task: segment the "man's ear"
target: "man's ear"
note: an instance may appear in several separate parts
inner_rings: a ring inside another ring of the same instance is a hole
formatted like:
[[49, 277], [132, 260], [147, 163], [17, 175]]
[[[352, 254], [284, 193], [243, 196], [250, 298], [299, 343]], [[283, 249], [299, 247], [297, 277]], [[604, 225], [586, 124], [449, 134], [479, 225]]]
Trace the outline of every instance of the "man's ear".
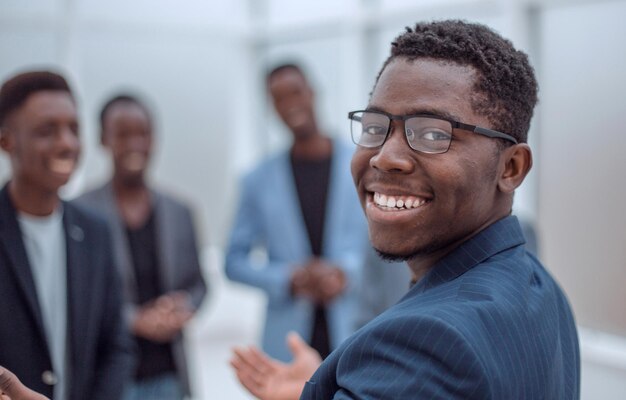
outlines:
[[504, 167], [498, 181], [498, 189], [504, 193], [513, 193], [517, 187], [519, 187], [532, 167], [532, 153], [529, 146], [525, 143], [520, 143], [502, 150], [501, 159], [504, 163]]
[[0, 148], [6, 152], [8, 153], [10, 150], [12, 146], [11, 141], [9, 137], [9, 133], [7, 132], [7, 128], [0, 128]]

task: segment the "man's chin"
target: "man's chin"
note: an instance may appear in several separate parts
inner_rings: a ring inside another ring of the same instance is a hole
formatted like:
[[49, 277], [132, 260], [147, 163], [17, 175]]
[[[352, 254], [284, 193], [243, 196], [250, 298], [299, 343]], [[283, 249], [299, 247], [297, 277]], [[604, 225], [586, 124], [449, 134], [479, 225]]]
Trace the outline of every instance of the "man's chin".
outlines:
[[69, 183], [71, 175], [63, 176], [56, 175], [49, 176], [45, 179], [40, 181], [42, 187], [48, 192], [57, 192], [63, 187]]
[[414, 253], [404, 254], [396, 252], [390, 252], [379, 249], [374, 246], [374, 249], [380, 258], [386, 261], [391, 262], [405, 262], [413, 258], [416, 254]]
[[119, 172], [119, 176], [121, 179], [121, 181], [128, 185], [134, 186], [135, 185], [142, 184], [144, 181], [144, 170], [129, 170], [125, 169]]

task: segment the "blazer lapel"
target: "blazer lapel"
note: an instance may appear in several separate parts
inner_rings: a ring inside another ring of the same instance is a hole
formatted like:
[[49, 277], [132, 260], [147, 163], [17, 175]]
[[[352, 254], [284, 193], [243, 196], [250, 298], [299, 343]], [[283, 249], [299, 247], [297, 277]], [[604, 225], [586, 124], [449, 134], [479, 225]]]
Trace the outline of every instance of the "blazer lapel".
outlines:
[[123, 277], [124, 291], [125, 298], [135, 302], [137, 295], [136, 289], [137, 285], [134, 270], [132, 263], [132, 257], [127, 238], [126, 229], [120, 212], [117, 206], [117, 202], [113, 191], [112, 182], [109, 182], [98, 191], [98, 198], [102, 211], [105, 215], [111, 232], [111, 238], [113, 246], [115, 260], [120, 276]]
[[275, 165], [278, 166], [272, 175], [275, 176], [274, 191], [268, 191], [273, 198], [271, 199], [278, 205], [279, 215], [276, 215], [276, 224], [279, 224], [284, 229], [275, 229], [280, 235], [277, 243], [281, 243], [281, 247], [290, 251], [291, 259], [298, 260], [311, 256], [312, 252], [295, 184], [289, 152], [285, 152]]
[[163, 290], [167, 292], [173, 289], [175, 285], [175, 277], [177, 265], [177, 261], [175, 257], [176, 249], [176, 243], [173, 237], [172, 233], [176, 232], [176, 227], [178, 222], [172, 212], [171, 207], [168, 207], [164, 199], [156, 191], [151, 191], [151, 199], [155, 222], [155, 239], [159, 274], [158, 278]]
[[39, 332], [44, 343], [46, 343], [42, 317], [35, 285], [30, 265], [25, 248], [16, 215], [16, 211], [9, 197], [8, 188], [8, 183], [0, 193], [0, 246], [3, 246], [6, 253], [9, 257], [9, 267], [12, 268], [17, 278], [18, 284], [24, 294], [26, 302], [32, 314]]
[[88, 265], [89, 261], [88, 246], [85, 245], [85, 232], [79, 221], [72, 207], [64, 202], [63, 222], [65, 231], [67, 254], [67, 289], [68, 295], [67, 300], [68, 314], [67, 318], [68, 334], [70, 339], [73, 365], [80, 366], [80, 361], [75, 358], [81, 354], [87, 354], [84, 348], [86, 344], [85, 338], [92, 337], [89, 330], [90, 290], [92, 286], [89, 282], [90, 277]]
[[345, 221], [339, 213], [346, 209], [343, 205], [348, 199], [352, 199], [351, 195], [345, 190], [354, 190], [351, 182], [346, 182], [344, 177], [346, 173], [344, 168], [350, 163], [345, 161], [346, 154], [343, 150], [341, 144], [337, 140], [333, 140], [333, 149], [330, 167], [330, 175], [328, 185], [328, 190], [326, 204], [322, 253], [326, 256], [330, 256], [329, 252], [331, 248], [329, 244], [335, 240], [335, 236], [342, 232], [341, 225]]
[[435, 264], [427, 274], [416, 286], [424, 290], [452, 280], [456, 278], [485, 260], [500, 252], [516, 246], [523, 245], [525, 242], [518, 220], [515, 216], [508, 216], [492, 224], [461, 245]]

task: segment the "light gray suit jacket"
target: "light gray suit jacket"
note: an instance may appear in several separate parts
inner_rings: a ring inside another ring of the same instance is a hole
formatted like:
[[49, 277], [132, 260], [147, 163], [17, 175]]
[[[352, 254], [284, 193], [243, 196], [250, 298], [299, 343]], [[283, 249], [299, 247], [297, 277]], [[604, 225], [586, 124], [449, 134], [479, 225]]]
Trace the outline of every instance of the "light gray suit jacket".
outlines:
[[[258, 167], [243, 178], [240, 200], [225, 259], [225, 272], [229, 279], [262, 289], [268, 294], [268, 300], [263, 339], [263, 350], [273, 357], [285, 361], [291, 359], [291, 354], [285, 342], [287, 332], [294, 330], [309, 342], [312, 331], [314, 304], [305, 298], [295, 298], [291, 295], [289, 282], [293, 268], [311, 258], [312, 252], [295, 185], [288, 151], [284, 151], [262, 162]], [[357, 292], [360, 285], [362, 264], [367, 244], [367, 229], [365, 219], [355, 191], [350, 172], [350, 162], [354, 147], [335, 140], [333, 144], [333, 151], [323, 236], [322, 257], [342, 269], [347, 276], [348, 286], [344, 293], [327, 306], [328, 327], [331, 349], [335, 348], [355, 331], [359, 308]], [[267, 260], [260, 263], [249, 254], [260, 245], [267, 253]]]
[[[155, 215], [157, 252], [159, 263], [159, 278], [164, 292], [177, 291], [185, 291], [189, 293], [194, 309], [199, 307], [206, 293], [207, 289], [201, 273], [192, 216], [188, 208], [176, 200], [160, 192], [151, 191]], [[130, 321], [136, 311], [137, 287], [131, 255], [124, 224], [116, 204], [111, 183], [110, 182], [101, 187], [86, 193], [76, 199], [76, 202], [101, 213], [110, 225], [116, 264], [120, 267], [120, 272], [123, 279], [126, 303], [125, 308], [126, 319]], [[172, 344], [173, 354], [180, 382], [186, 393], [190, 394], [189, 378], [182, 335], [178, 336]]]

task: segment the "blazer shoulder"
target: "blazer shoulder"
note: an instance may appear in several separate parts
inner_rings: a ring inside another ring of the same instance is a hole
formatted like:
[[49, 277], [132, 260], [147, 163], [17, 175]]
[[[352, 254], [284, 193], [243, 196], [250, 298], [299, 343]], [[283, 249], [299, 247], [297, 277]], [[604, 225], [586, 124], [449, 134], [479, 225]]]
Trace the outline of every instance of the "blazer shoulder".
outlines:
[[460, 276], [456, 284], [458, 288], [457, 295], [459, 300], [472, 301], [487, 300], [476, 305], [493, 305], [501, 309], [509, 309], [524, 305], [515, 300], [526, 294], [532, 287], [540, 283], [548, 284], [550, 289], [554, 282], [553, 278], [549, 275], [539, 261], [527, 252], [522, 244], [494, 255], [484, 261], [464, 274]]
[[78, 225], [83, 228], [108, 231], [109, 229], [109, 224], [104, 215], [95, 209], [75, 200], [74, 200], [64, 202], [64, 213], [67, 213], [67, 217], [70, 223]]
[[284, 150], [270, 156], [262, 161], [250, 170], [249, 170], [242, 175], [242, 182], [247, 187], [257, 185], [263, 185], [269, 180], [277, 176], [277, 172], [283, 169], [287, 165], [289, 155], [288, 151]]
[[89, 190], [71, 200], [73, 204], [81, 206], [84, 208], [97, 208], [102, 205], [107, 203], [107, 184], [99, 187]]
[[[381, 389], [384, 393], [376, 398], [389, 398], [390, 390], [404, 393], [396, 398], [411, 398], [409, 392], [413, 393], [420, 392], [422, 384], [430, 385], [423, 398], [442, 398], [427, 393], [437, 393], [440, 387], [454, 388], [455, 393], [486, 393], [486, 368], [480, 356], [479, 350], [447, 316], [432, 312], [413, 311], [407, 308], [384, 313], [361, 329], [343, 348], [338, 364], [338, 374], [341, 386], [361, 388], [358, 377], [351, 383], [350, 374], [357, 376], [365, 369], [384, 370], [385, 373], [398, 378], [389, 383], [394, 387]], [[440, 379], [431, 379], [436, 375]], [[347, 374], [347, 379], [340, 376]]]
[[154, 197], [162, 206], [166, 207], [171, 210], [175, 210], [179, 212], [190, 214], [193, 208], [187, 200], [166, 191], [162, 190], [150, 189]]

